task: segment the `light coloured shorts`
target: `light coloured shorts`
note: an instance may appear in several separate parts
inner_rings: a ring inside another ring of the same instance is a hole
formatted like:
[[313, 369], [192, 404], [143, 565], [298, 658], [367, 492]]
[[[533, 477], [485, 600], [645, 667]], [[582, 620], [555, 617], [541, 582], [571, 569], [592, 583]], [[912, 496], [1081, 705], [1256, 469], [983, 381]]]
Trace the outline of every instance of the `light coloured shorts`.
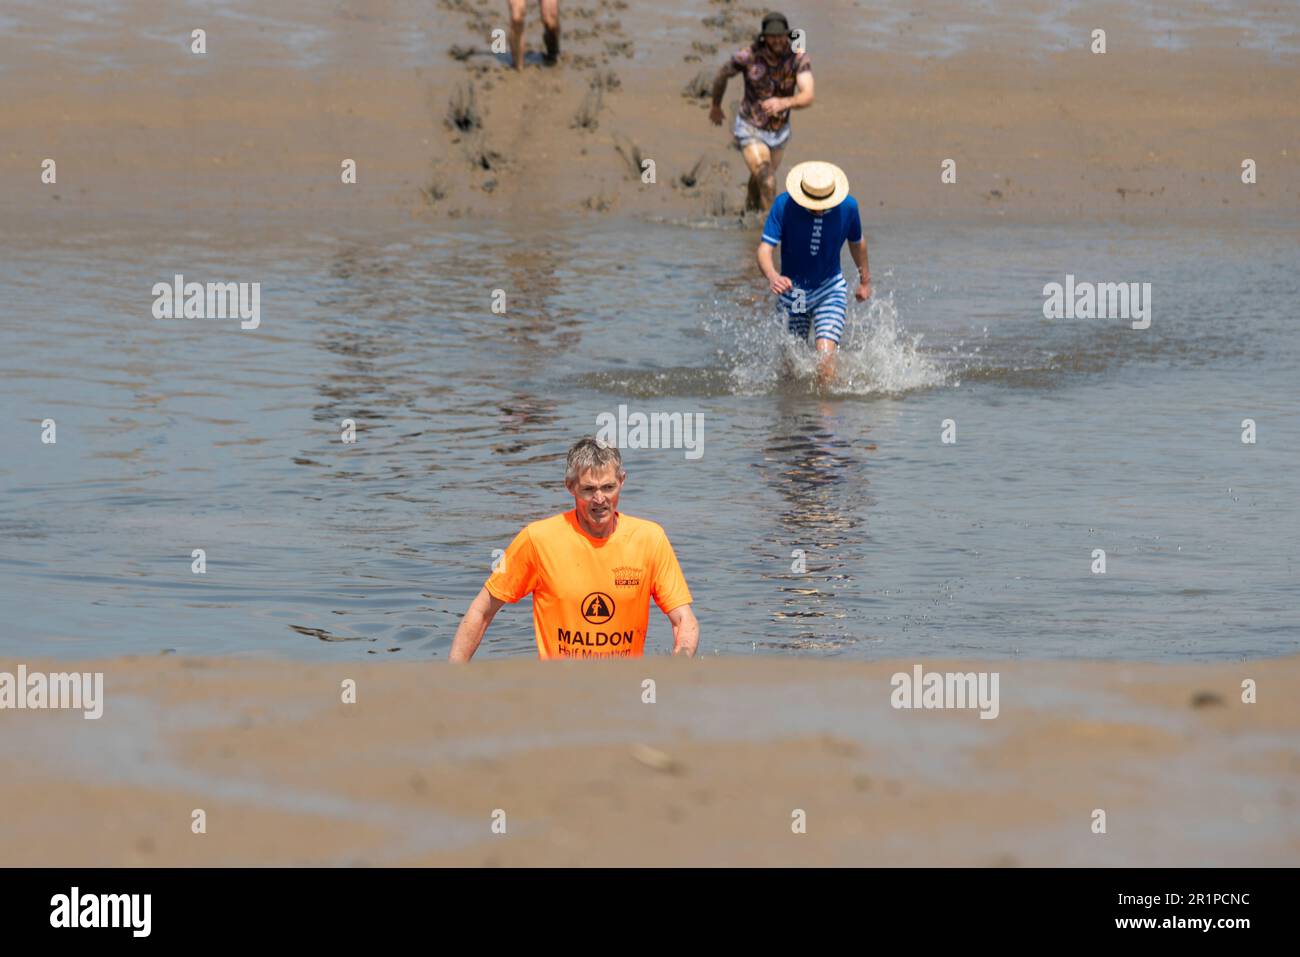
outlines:
[[756, 142], [762, 143], [770, 149], [777, 149], [785, 146], [791, 137], [791, 123], [787, 122], [780, 131], [774, 133], [759, 129], [746, 121], [737, 113], [733, 129], [733, 134], [737, 147], [742, 150], [750, 144]]

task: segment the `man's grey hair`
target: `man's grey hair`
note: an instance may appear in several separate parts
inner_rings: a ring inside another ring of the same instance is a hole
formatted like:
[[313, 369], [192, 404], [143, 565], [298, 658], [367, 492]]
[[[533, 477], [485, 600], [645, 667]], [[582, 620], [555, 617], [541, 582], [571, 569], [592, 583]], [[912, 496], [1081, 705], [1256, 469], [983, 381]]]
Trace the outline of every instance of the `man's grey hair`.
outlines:
[[565, 479], [566, 488], [572, 489], [581, 474], [589, 470], [602, 471], [612, 463], [616, 468], [616, 476], [621, 482], [627, 475], [622, 465], [621, 454], [617, 447], [609, 445], [593, 437], [584, 437], [575, 443], [568, 452]]

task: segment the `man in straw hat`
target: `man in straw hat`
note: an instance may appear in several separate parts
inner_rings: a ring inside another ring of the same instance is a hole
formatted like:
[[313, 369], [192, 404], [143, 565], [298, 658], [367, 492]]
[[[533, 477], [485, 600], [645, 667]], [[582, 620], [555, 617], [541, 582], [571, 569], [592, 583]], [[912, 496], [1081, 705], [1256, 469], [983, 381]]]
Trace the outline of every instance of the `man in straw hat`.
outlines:
[[[824, 382], [834, 376], [834, 355], [843, 332], [847, 300], [847, 285], [840, 269], [840, 249], [846, 240], [860, 276], [855, 293], [857, 301], [865, 301], [871, 294], [866, 238], [862, 231], [857, 201], [850, 195], [847, 177], [840, 168], [828, 162], [810, 161], [797, 164], [787, 175], [786, 191], [776, 198], [767, 218], [757, 253], [758, 264], [772, 291], [787, 309], [789, 332], [806, 339], [810, 327], [815, 329], [816, 347], [821, 357], [819, 373]], [[781, 246], [781, 271], [773, 264], [773, 248]]]
[[804, 53], [794, 51], [791, 44], [792, 34], [786, 16], [770, 12], [762, 21], [761, 32], [751, 45], [736, 52], [717, 74], [712, 89], [712, 106], [708, 117], [716, 125], [721, 125], [724, 118], [721, 103], [730, 76], [740, 72], [744, 77], [744, 93], [733, 128], [733, 135], [750, 172], [747, 209], [764, 210], [771, 206], [776, 192], [776, 172], [791, 134], [789, 111], [811, 106], [814, 96], [814, 86], [809, 57]]

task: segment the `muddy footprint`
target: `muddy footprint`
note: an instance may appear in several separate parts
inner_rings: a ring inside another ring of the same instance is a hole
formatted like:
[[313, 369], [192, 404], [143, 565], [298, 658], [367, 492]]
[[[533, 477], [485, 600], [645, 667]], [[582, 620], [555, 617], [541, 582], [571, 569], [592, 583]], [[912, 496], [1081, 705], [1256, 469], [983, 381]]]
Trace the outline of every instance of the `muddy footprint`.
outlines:
[[488, 172], [498, 171], [508, 165], [510, 159], [505, 155], [489, 147], [483, 137], [477, 137], [471, 142], [464, 143], [464, 155], [471, 168]]
[[613, 69], [597, 71], [592, 77], [590, 81], [590, 86], [595, 87], [599, 87], [605, 91], [613, 91], [621, 88], [621, 80]]
[[598, 116], [603, 106], [603, 89], [600, 84], [593, 82], [589, 88], [580, 107], [575, 114], [571, 127], [590, 131], [596, 129], [598, 124]]
[[449, 101], [445, 122], [448, 128], [467, 133], [482, 128], [482, 115], [477, 106], [474, 84], [464, 84], [453, 91]]
[[716, 71], [706, 70], [701, 70], [696, 75], [682, 90], [682, 96], [695, 100], [710, 98]]
[[705, 161], [705, 156], [701, 155], [689, 171], [680, 174], [677, 181], [684, 187], [688, 189], [692, 189], [698, 185], [700, 181], [700, 170]]
[[614, 134], [615, 149], [623, 160], [630, 176], [634, 179], [641, 180], [645, 167], [645, 158], [638, 145], [622, 134]]

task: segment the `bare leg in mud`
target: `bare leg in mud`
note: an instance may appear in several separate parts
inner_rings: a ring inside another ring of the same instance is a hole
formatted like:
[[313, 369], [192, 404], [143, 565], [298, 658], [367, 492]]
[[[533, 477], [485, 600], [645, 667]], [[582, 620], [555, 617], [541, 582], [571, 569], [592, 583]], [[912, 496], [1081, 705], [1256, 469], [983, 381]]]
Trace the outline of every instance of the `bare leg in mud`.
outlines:
[[744, 210], [746, 212], [759, 211], [762, 209], [761, 198], [761, 193], [759, 189], [758, 181], [752, 171], [747, 186], [747, 195]]
[[[554, 65], [558, 60], [560, 39], [559, 0], [540, 0], [539, 4], [543, 29], [543, 35], [546, 51], [544, 59], [547, 65]], [[524, 64], [524, 40], [526, 5], [526, 0], [508, 0], [510, 17], [509, 43], [515, 70], [522, 71]]]
[[512, 56], [514, 69], [521, 72], [524, 64], [524, 47], [523, 40], [525, 21], [526, 0], [509, 0], [510, 25], [509, 34], [509, 44]]
[[540, 7], [544, 33], [544, 41], [546, 50], [545, 61], [547, 65], [553, 65], [558, 61], [560, 42], [559, 0], [540, 0]]
[[764, 143], [752, 142], [744, 147], [742, 155], [750, 172], [746, 209], [764, 212], [771, 207], [776, 195], [776, 171], [780, 164], [784, 147], [769, 149]]

